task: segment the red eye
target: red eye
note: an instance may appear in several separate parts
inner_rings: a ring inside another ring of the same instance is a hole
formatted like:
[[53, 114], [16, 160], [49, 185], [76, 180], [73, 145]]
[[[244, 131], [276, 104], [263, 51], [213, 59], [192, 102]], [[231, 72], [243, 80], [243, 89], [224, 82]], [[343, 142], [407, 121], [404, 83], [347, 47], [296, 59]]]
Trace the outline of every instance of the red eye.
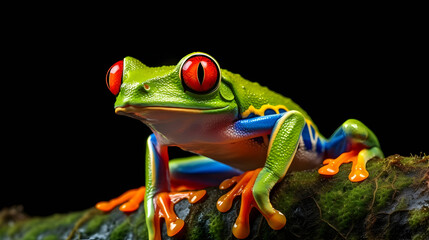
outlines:
[[106, 78], [106, 83], [108, 88], [112, 93], [112, 94], [116, 95], [119, 93], [121, 84], [122, 84], [123, 66], [123, 60], [120, 60], [110, 67], [107, 73]]
[[185, 89], [194, 93], [201, 94], [208, 93], [214, 91], [219, 86], [220, 80], [220, 69], [217, 63], [210, 57], [206, 55], [200, 54], [195, 54], [190, 57], [184, 62], [182, 66], [180, 75], [183, 85]]

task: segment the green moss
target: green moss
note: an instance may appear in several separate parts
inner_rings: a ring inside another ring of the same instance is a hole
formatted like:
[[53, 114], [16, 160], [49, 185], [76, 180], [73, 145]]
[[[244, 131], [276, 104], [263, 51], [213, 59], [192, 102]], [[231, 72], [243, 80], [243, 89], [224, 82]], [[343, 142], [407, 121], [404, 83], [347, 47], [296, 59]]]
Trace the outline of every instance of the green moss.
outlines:
[[41, 239], [44, 240], [59, 240], [59, 237], [56, 235], [50, 234], [52, 235], [48, 235]]
[[96, 232], [100, 227], [103, 222], [110, 216], [106, 214], [107, 215], [98, 215], [94, 216], [91, 220], [89, 220], [86, 226], [85, 231], [86, 234], [92, 234]]
[[420, 209], [415, 209], [409, 212], [409, 223], [412, 228], [416, 228], [420, 226], [428, 226], [429, 229], [429, 207], [426, 206]]
[[320, 176], [317, 171], [302, 171], [300, 172], [294, 172], [290, 175], [291, 179], [288, 183], [288, 188], [295, 190], [302, 189], [311, 189], [318, 180], [319, 182]]
[[109, 239], [114, 240], [120, 240], [127, 239], [128, 234], [129, 235], [131, 227], [129, 221], [130, 220], [125, 220], [112, 231]]
[[[18, 232], [23, 230], [24, 226], [28, 224], [30, 222], [36, 220], [34, 219], [30, 219], [32, 220], [27, 220], [13, 224], [11, 227], [6, 226], [8, 225], [3, 226], [3, 230], [0, 230], [0, 236], [2, 235], [11, 236], [16, 235]], [[2, 233], [3, 232], [5, 233]]]
[[425, 206], [420, 209], [415, 209], [409, 212], [409, 223], [412, 229], [414, 230], [421, 229], [421, 231], [415, 234], [412, 238], [414, 240], [424, 240], [429, 239], [429, 206]]
[[360, 220], [367, 215], [369, 202], [372, 200], [373, 186], [368, 182], [355, 184], [345, 182], [347, 183], [335, 185], [333, 189], [320, 195], [320, 204], [322, 212], [322, 217], [342, 230], [348, 229], [354, 221]]
[[206, 237], [203, 230], [207, 219], [207, 217], [205, 217], [201, 218], [201, 221], [196, 222], [194, 225], [190, 226], [188, 226], [188, 231], [186, 239], [193, 240], [205, 239], [207, 236]]
[[[400, 161], [403, 165], [409, 167], [413, 167], [413, 168], [417, 165], [415, 164], [421, 161], [419, 160], [427, 159], [428, 156], [424, 155], [422, 156], [414, 155], [413, 157], [413, 155], [409, 157], [402, 157], [400, 160]], [[420, 162], [422, 163], [425, 161]]]
[[213, 237], [213, 239], [217, 240], [221, 240], [224, 239], [225, 228], [224, 223], [221, 216], [220, 212], [216, 214], [212, 214], [208, 217], [210, 217], [209, 228], [209, 235]]
[[376, 193], [374, 201], [373, 210], [373, 211], [377, 211], [382, 208], [386, 206], [391, 200], [392, 199], [392, 195], [394, 191], [389, 185], [385, 184], [382, 184], [384, 185], [379, 186]]
[[404, 210], [408, 207], [408, 199], [407, 199], [403, 197], [399, 199], [398, 202], [397, 206], [395, 207], [395, 211]]
[[[412, 240], [427, 240], [429, 238], [429, 234], [423, 233], [419, 233], [417, 234], [413, 236], [412, 235]], [[429, 230], [429, 229], [427, 230], [428, 232]]]
[[147, 227], [146, 224], [146, 220], [144, 212], [143, 211], [136, 217], [135, 222], [135, 223], [133, 226], [133, 231], [134, 233], [137, 237], [137, 239], [147, 239], [148, 237]]
[[290, 191], [279, 191], [273, 198], [273, 199], [272, 203], [275, 208], [282, 212], [286, 212], [294, 205], [299, 201], [299, 198], [294, 195], [294, 192]]
[[382, 172], [386, 170], [386, 168], [388, 160], [384, 159], [380, 159], [376, 160], [372, 160], [368, 161], [367, 166], [367, 170], [370, 174], [368, 181], [369, 180], [374, 179], [375, 177], [380, 175]]
[[[374, 199], [373, 212], [378, 211], [389, 204], [392, 199], [394, 194], [409, 186], [413, 183], [413, 179], [408, 176], [403, 172], [404, 169], [401, 164], [401, 168], [395, 168], [389, 167], [389, 164], [387, 164], [386, 159], [374, 162], [368, 170], [371, 174], [371, 178], [367, 180], [377, 181], [377, 189], [375, 193]], [[396, 157], [394, 161], [399, 161]], [[385, 166], [379, 165], [381, 164], [385, 164]], [[396, 207], [403, 207], [401, 205]], [[394, 164], [399, 164], [398, 162]]]
[[313, 188], [316, 183], [320, 182], [320, 178], [319, 174], [315, 171], [303, 171], [301, 172], [294, 172], [286, 177], [285, 181], [284, 181], [278, 186], [278, 190], [276, 190], [272, 197], [272, 203], [275, 208], [284, 213], [289, 211], [293, 205], [294, 205], [298, 202], [300, 197], [297, 193], [305, 194]]
[[399, 173], [393, 185], [395, 189], [395, 190], [399, 191], [407, 187], [413, 183], [413, 179], [409, 177], [402, 173]]
[[25, 240], [30, 240], [37, 239], [41, 233], [47, 233], [49, 237], [62, 235], [64, 232], [62, 231], [67, 231], [68, 227], [72, 226], [83, 214], [83, 212], [75, 212], [77, 213], [61, 214], [57, 214], [50, 217], [44, 218], [39, 218], [33, 219], [22, 224], [19, 230], [15, 232], [15, 234], [21, 231], [25, 232], [24, 236], [20, 239]]

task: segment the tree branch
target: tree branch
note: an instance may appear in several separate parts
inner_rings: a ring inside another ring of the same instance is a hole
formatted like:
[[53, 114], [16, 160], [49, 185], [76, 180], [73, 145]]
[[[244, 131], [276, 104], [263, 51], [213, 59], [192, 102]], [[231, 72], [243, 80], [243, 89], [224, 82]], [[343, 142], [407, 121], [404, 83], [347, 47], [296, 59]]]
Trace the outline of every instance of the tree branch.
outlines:
[[[339, 173], [331, 178], [324, 178], [317, 173], [317, 169], [287, 174], [283, 181], [276, 185], [271, 192], [272, 205], [286, 215], [287, 223], [283, 229], [276, 231], [271, 229], [260, 213], [254, 210], [251, 215], [251, 231], [249, 239], [333, 239], [339, 236], [343, 239], [429, 239], [429, 156], [402, 157], [397, 154], [384, 159], [373, 159], [368, 162], [369, 178], [359, 183], [352, 183], [348, 179], [351, 164], [342, 165]], [[58, 214], [48, 217], [25, 218], [20, 209], [6, 209], [0, 212], [0, 239], [42, 239], [46, 240], [63, 239], [73, 240], [82, 239], [147, 239], [147, 234], [143, 204], [137, 212], [127, 215], [116, 209], [109, 213], [105, 214], [93, 208], [88, 210], [66, 214]], [[200, 202], [192, 205], [185, 201], [179, 202], [175, 208], [176, 214], [186, 222], [185, 228], [177, 235], [171, 238], [166, 235], [165, 226], [163, 232], [163, 239], [234, 239], [231, 230], [239, 211], [240, 199], [236, 199], [231, 210], [226, 213], [220, 213], [216, 208], [216, 201], [227, 191], [208, 187], [206, 197]]]

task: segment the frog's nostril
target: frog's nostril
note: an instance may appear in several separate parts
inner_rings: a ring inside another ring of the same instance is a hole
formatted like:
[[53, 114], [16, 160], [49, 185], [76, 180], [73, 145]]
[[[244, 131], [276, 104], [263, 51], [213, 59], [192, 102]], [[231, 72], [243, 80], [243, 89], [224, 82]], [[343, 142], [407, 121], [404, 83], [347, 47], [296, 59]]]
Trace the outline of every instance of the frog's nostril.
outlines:
[[148, 84], [144, 83], [143, 86], [146, 91], [149, 91], [150, 90], [150, 86]]

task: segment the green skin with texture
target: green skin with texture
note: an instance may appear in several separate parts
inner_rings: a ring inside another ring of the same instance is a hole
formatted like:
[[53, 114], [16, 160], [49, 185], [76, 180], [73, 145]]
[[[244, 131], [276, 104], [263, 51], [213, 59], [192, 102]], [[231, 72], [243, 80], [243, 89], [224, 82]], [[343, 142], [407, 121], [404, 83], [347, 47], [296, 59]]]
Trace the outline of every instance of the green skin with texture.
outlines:
[[[195, 161], [212, 159], [243, 171], [262, 168], [253, 186], [253, 196], [261, 212], [269, 217], [276, 211], [270, 203], [269, 194], [274, 185], [284, 177], [289, 168], [299, 170], [317, 167], [327, 157], [328, 141], [320, 133], [308, 114], [290, 99], [261, 86], [257, 83], [246, 80], [239, 75], [222, 69], [219, 86], [212, 91], [204, 94], [198, 94], [188, 91], [184, 87], [180, 74], [184, 61], [197, 54], [201, 54], [208, 57], [217, 63], [211, 56], [203, 53], [191, 53], [183, 58], [176, 66], [148, 67], [136, 59], [129, 57], [124, 58], [123, 79], [115, 104], [116, 113], [136, 118], [144, 123], [153, 131], [156, 141], [148, 139], [146, 158], [146, 184], [145, 207], [150, 239], [154, 238], [153, 216], [154, 212], [153, 199], [158, 192], [170, 192], [170, 182], [174, 177], [173, 170], [186, 166]], [[365, 161], [374, 156], [382, 156], [378, 141], [373, 133], [357, 120], [350, 120], [338, 129], [347, 135], [347, 143], [343, 151], [359, 146], [363, 149]], [[184, 150], [198, 154], [203, 157], [178, 161], [170, 160], [170, 166], [167, 151], [168, 146], [178, 146]], [[278, 115], [274, 124], [267, 128], [262, 119], [264, 109], [273, 109]], [[310, 132], [313, 146], [304, 144], [305, 137], [303, 131]], [[255, 119], [255, 125], [236, 125], [247, 119]], [[286, 110], [280, 115], [279, 108]]]

